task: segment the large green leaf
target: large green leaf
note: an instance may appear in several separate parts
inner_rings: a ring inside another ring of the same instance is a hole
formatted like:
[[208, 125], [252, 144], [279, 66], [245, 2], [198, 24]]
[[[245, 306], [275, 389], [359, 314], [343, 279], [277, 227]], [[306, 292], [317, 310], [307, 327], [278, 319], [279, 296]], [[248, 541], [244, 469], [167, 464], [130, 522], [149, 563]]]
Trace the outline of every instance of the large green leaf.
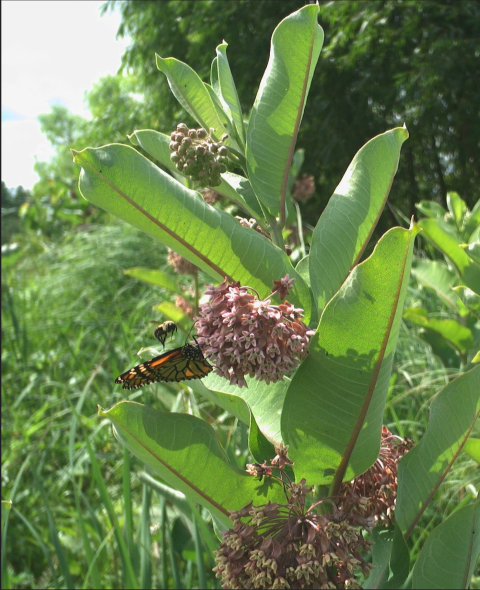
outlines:
[[289, 455], [295, 463], [294, 468], [297, 480], [305, 476], [309, 484], [329, 484], [335, 475], [336, 487], [343, 480], [349, 480], [368, 469], [378, 457], [384, 408], [409, 274], [416, 229], [393, 228], [382, 237], [371, 256], [353, 270], [339, 291], [325, 308], [316, 333], [311, 341], [308, 356], [296, 372], [287, 391], [282, 416], [283, 441], [290, 446]]
[[129, 146], [113, 144], [99, 148], [87, 148], [79, 152], [73, 152], [75, 162], [82, 166], [79, 184], [81, 193], [86, 199], [121, 218], [156, 238], [202, 269], [215, 279], [220, 281], [227, 277], [254, 288], [264, 297], [272, 291], [273, 282], [288, 273], [297, 279], [289, 300], [303, 308], [308, 322], [311, 305], [309, 288], [294, 269], [286, 254], [254, 230], [242, 227], [232, 216], [205, 203], [197, 192], [188, 189]]
[[444, 521], [429, 535], [415, 564], [412, 574], [412, 589], [450, 589], [469, 588], [472, 575], [478, 566], [478, 560], [480, 553], [480, 500], [474, 503], [460, 508]]
[[305, 106], [311, 81], [323, 42], [323, 32], [317, 21], [319, 7], [314, 4], [304, 7], [285, 18], [276, 28], [272, 36], [269, 62], [261, 82], [251, 114], [247, 131], [247, 146], [246, 150], [248, 175], [257, 197], [273, 216], [277, 216], [285, 199], [290, 168], [298, 132]]
[[480, 266], [469, 257], [461, 246], [462, 241], [459, 236], [448, 230], [446, 226], [440, 220], [432, 219], [422, 219], [417, 223], [423, 230], [422, 235], [451, 260], [461, 277], [463, 283], [478, 294], [480, 294]]
[[135, 456], [147, 465], [168, 484], [208, 509], [227, 529], [231, 523], [228, 517], [228, 511], [238, 509], [245, 506], [251, 501], [255, 504], [262, 504], [268, 501], [284, 501], [283, 490], [274, 483], [260, 482], [255, 478], [235, 468], [230, 464], [213, 428], [203, 420], [187, 414], [161, 412], [134, 402], [120, 402], [108, 411], [99, 409], [99, 414], [112, 422], [116, 436]]
[[480, 365], [450, 382], [438, 395], [432, 404], [430, 418], [427, 430], [419, 444], [400, 460], [398, 476], [398, 488], [395, 513], [397, 522], [406, 536], [410, 535], [462, 448], [480, 414]]
[[339, 289], [351, 269], [359, 260], [369, 240], [385, 204], [398, 164], [402, 144], [409, 137], [406, 128], [396, 128], [372, 139], [358, 151], [329, 201], [318, 222], [313, 234], [309, 258], [311, 285], [320, 312]]

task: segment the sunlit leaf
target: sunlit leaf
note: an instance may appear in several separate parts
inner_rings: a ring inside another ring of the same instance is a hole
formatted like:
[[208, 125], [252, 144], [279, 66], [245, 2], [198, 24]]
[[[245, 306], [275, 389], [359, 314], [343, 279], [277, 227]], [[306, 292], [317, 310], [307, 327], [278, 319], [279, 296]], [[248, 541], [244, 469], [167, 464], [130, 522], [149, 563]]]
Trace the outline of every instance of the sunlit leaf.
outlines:
[[339, 289], [349, 272], [358, 261], [369, 240], [385, 204], [398, 164], [402, 144], [409, 137], [406, 128], [396, 128], [372, 139], [359, 150], [352, 161], [322, 214], [314, 231], [309, 257], [311, 286], [320, 312]]

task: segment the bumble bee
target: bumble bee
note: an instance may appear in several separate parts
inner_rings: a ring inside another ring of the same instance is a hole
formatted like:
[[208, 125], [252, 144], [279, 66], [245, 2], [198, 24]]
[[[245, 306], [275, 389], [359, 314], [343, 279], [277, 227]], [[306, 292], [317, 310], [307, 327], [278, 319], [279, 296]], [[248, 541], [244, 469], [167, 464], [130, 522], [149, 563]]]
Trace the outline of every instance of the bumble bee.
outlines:
[[161, 342], [164, 347], [168, 334], [174, 334], [177, 330], [177, 325], [172, 321], [167, 321], [158, 325], [154, 332], [154, 336]]

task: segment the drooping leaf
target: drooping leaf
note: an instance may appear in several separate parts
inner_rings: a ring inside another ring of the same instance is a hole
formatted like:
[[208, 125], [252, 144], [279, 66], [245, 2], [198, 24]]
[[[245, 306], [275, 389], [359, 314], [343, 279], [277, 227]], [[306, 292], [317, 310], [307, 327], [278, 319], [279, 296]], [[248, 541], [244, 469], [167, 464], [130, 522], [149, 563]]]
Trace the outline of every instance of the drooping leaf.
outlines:
[[444, 218], [447, 212], [441, 205], [433, 201], [423, 200], [416, 204], [415, 207], [424, 215], [430, 218]]
[[161, 315], [169, 320], [173, 321], [183, 330], [185, 334], [189, 334], [191, 331], [193, 323], [192, 319], [189, 316], [173, 303], [169, 301], [163, 301], [153, 306], [153, 309], [159, 312]]
[[260, 482], [255, 478], [231, 466], [224, 451], [220, 446], [215, 432], [211, 426], [204, 421], [191, 415], [161, 412], [134, 402], [120, 402], [107, 411], [99, 409], [99, 415], [113, 422], [115, 435], [135, 456], [147, 465], [169, 485], [182, 492], [188, 497], [204, 506], [227, 528], [231, 525], [227, 511], [244, 507], [251, 501], [257, 504], [282, 500], [283, 494], [281, 487], [269, 482]]
[[428, 318], [424, 310], [414, 309], [406, 309], [403, 315], [404, 319], [424, 328], [432, 331], [439, 335], [452, 346], [461, 354], [467, 353], [473, 345], [473, 335], [471, 330], [457, 321], [452, 319], [444, 319]]
[[286, 254], [254, 230], [243, 227], [228, 214], [206, 204], [197, 192], [188, 189], [129, 146], [115, 144], [99, 148], [87, 148], [80, 152], [74, 152], [75, 162], [82, 166], [79, 185], [83, 197], [153, 236], [219, 281], [227, 277], [254, 288], [264, 297], [272, 291], [273, 282], [288, 273], [297, 279], [289, 300], [305, 310], [305, 316], [309, 322], [311, 303], [309, 289], [294, 269]]
[[451, 260], [461, 277], [461, 282], [480, 295], [480, 266], [469, 257], [461, 246], [462, 241], [459, 236], [447, 230], [444, 224], [435, 219], [422, 219], [417, 223], [423, 230], [422, 235], [446, 256]]
[[452, 288], [458, 284], [458, 276], [443, 263], [439, 261], [427, 260], [414, 260], [412, 264], [412, 275], [423, 285], [431, 289], [446, 303], [454, 310], [458, 311], [459, 298]]
[[180, 295], [183, 293], [179, 288], [177, 281], [173, 278], [171, 274], [156, 270], [142, 267], [135, 267], [124, 270], [124, 274], [131, 277], [156, 286], [162, 287]]

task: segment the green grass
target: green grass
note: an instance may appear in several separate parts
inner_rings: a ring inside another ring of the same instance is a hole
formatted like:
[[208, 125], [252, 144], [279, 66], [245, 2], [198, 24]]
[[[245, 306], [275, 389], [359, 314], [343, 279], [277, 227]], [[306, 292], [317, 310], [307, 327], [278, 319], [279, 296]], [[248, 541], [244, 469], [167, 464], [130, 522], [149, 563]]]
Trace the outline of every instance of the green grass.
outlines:
[[[110, 426], [97, 418], [97, 403], [107, 408], [127, 396], [113, 381], [134, 359], [134, 353], [152, 338], [150, 320], [161, 319], [151, 308], [170, 295], [126, 277], [122, 271], [130, 266], [166, 267], [164, 249], [147, 236], [121, 223], [73, 231], [57, 242], [26, 243], [23, 256], [2, 272], [2, 498], [13, 501], [3, 533], [2, 587], [170, 588], [194, 586], [208, 579], [208, 587], [216, 587], [211, 570], [212, 558], [205, 546], [216, 542], [210, 525], [199, 536], [193, 507], [182, 512], [136, 475], [144, 468], [114, 440]], [[195, 405], [185, 391], [178, 397], [179, 386], [158, 386], [129, 393], [129, 397], [169, 409], [176, 403], [178, 411], [196, 411], [201, 415], [212, 409]], [[181, 556], [192, 543], [193, 552], [187, 560]]]
[[[97, 418], [97, 403], [106, 409], [127, 396], [162, 409], [193, 413], [213, 423], [230, 459], [243, 468], [246, 454], [246, 428], [205, 400], [195, 398], [183, 385], [158, 384], [128, 393], [113, 384], [115, 376], [130, 366], [138, 349], [153, 344], [151, 320], [161, 320], [151, 307], [163, 300], [173, 300], [169, 293], [124, 276], [123, 270], [137, 265], [166, 271], [165, 250], [158, 243], [127, 225], [117, 223], [79, 228], [56, 241], [30, 235], [24, 237], [12, 263], [2, 266], [2, 500], [12, 500], [12, 506], [2, 518], [2, 588], [219, 588], [212, 572], [213, 550], [218, 545], [208, 513], [156, 481], [114, 438], [110, 424]], [[431, 400], [456, 371], [445, 368], [416, 330], [404, 323], [400, 335], [384, 422], [393, 432], [418, 440], [426, 430]], [[410, 543], [415, 553], [425, 535], [464, 497], [467, 484], [479, 485], [472, 461], [462, 455], [437, 494], [435, 505], [428, 510]], [[436, 309], [438, 302], [412, 285], [408, 305], [419, 302], [428, 309]]]

